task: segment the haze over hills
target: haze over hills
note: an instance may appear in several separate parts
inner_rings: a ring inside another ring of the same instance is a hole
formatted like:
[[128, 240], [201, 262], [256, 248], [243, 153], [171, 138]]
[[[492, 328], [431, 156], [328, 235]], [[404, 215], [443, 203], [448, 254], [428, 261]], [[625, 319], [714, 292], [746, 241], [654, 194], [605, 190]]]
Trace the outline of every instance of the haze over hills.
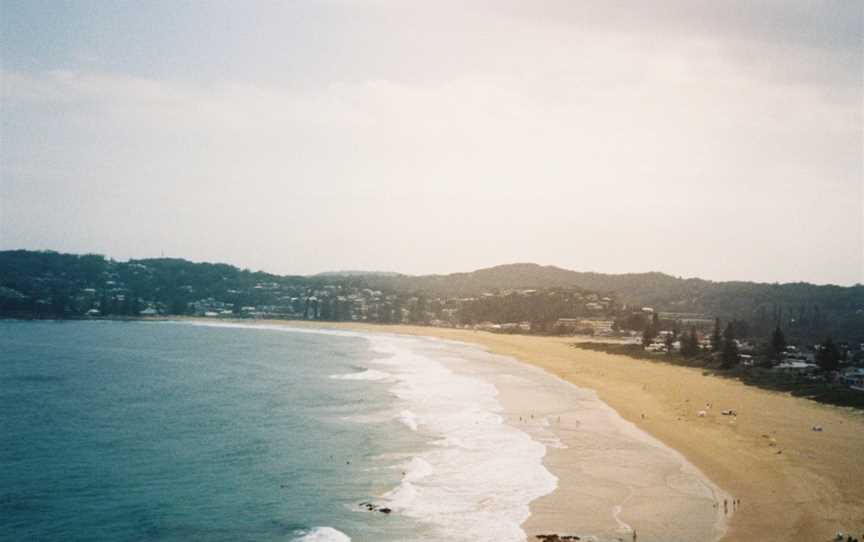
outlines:
[[322, 272], [312, 275], [316, 277], [341, 277], [364, 276], [399, 276], [401, 273], [386, 271], [375, 271], [353, 270], [341, 270], [337, 271], [330, 271]]
[[473, 296], [492, 290], [528, 288], [563, 288], [574, 287], [586, 290], [614, 294], [618, 300], [629, 305], [648, 306], [667, 312], [694, 313], [753, 321], [759, 327], [769, 327], [780, 321], [787, 327], [800, 329], [823, 328], [828, 324], [845, 329], [864, 329], [864, 286], [817, 285], [803, 282], [776, 284], [741, 281], [717, 282], [696, 278], [681, 278], [658, 272], [615, 274], [576, 271], [530, 263], [514, 263], [461, 273], [421, 276], [399, 275], [385, 276], [355, 275], [371, 286], [405, 293], [422, 292], [431, 295]]
[[148, 259], [117, 262], [93, 255], [83, 256], [21, 250], [0, 252], [0, 285], [9, 297], [19, 295], [48, 299], [55, 293], [78, 288], [100, 288], [108, 275], [120, 277], [131, 292], [150, 295], [154, 299], [170, 294], [184, 303], [194, 301], [194, 296], [183, 289], [193, 288], [197, 295], [232, 302], [239, 292], [248, 290], [258, 283], [275, 281], [313, 292], [327, 284], [374, 289], [406, 298], [421, 295], [431, 298], [468, 298], [491, 292], [499, 294], [518, 289], [576, 289], [612, 295], [619, 303], [638, 309], [645, 305], [664, 312], [747, 320], [759, 330], [771, 329], [779, 323], [792, 332], [809, 336], [830, 330], [844, 336], [857, 336], [864, 327], [864, 285], [840, 286], [801, 283], [773, 284], [746, 282], [716, 282], [695, 278], [684, 279], [657, 272], [622, 274], [582, 272], [530, 263], [507, 264], [468, 272], [439, 275], [413, 276], [390, 272], [341, 271], [294, 277], [242, 270], [227, 264], [194, 263], [181, 259]]
[[[378, 284], [404, 291], [421, 291], [433, 294], [447, 293], [465, 295], [475, 295], [491, 289], [575, 287], [593, 291], [616, 293], [621, 300], [633, 303], [654, 304], [666, 309], [697, 309], [706, 304], [713, 306], [725, 304], [721, 298], [728, 295], [734, 298], [745, 296], [755, 305], [781, 301], [800, 303], [819, 303], [829, 300], [832, 306], [864, 309], [864, 286], [817, 285], [803, 282], [776, 284], [741, 281], [716, 282], [697, 278], [681, 278], [658, 272], [615, 274], [573, 271], [549, 265], [543, 266], [532, 263], [516, 263], [496, 266], [479, 270], [445, 275], [427, 275], [417, 276], [394, 274], [383, 277], [358, 273], [354, 275], [365, 278], [372, 284]], [[727, 303], [729, 310], [736, 303]]]

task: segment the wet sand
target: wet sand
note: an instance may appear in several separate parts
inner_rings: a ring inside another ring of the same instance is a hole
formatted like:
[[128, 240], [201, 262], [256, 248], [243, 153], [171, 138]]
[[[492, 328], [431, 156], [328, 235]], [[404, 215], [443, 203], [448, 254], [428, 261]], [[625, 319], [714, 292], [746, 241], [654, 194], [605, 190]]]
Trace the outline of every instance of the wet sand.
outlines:
[[[492, 353], [508, 356], [541, 368], [580, 387], [595, 390], [600, 399], [617, 411], [622, 417], [681, 454], [740, 504], [730, 519], [723, 541], [828, 541], [839, 531], [863, 538], [864, 529], [864, 416], [860, 411], [824, 405], [782, 393], [747, 386], [733, 380], [703, 375], [702, 370], [572, 348], [573, 338], [536, 337], [414, 326], [387, 326], [353, 323], [289, 322], [294, 326], [354, 328], [367, 331], [431, 336], [481, 345]], [[569, 526], [574, 513], [572, 497], [579, 480], [567, 465], [572, 459], [570, 449], [554, 450], [549, 454], [549, 468], [560, 478], [557, 491], [532, 503], [532, 515], [524, 526], [531, 536]], [[734, 409], [738, 417], [722, 416], [721, 410]], [[810, 427], [819, 424], [825, 429], [814, 433]], [[701, 410], [707, 411], [703, 418], [696, 414]]]
[[[579, 536], [581, 540], [608, 542], [633, 539], [634, 530], [644, 542], [714, 542], [726, 532], [726, 520], [733, 515], [732, 499], [676, 451], [661, 443], [626, 420], [599, 399], [594, 391], [578, 387], [543, 370], [508, 357], [489, 354], [478, 348], [463, 346], [454, 350], [458, 358], [441, 360], [455, 372], [478, 377], [495, 385], [507, 423], [527, 433], [547, 447], [544, 466], [560, 479], [555, 491], [532, 502], [530, 518], [521, 526], [530, 535], [558, 533]], [[724, 511], [724, 500], [730, 505]]]

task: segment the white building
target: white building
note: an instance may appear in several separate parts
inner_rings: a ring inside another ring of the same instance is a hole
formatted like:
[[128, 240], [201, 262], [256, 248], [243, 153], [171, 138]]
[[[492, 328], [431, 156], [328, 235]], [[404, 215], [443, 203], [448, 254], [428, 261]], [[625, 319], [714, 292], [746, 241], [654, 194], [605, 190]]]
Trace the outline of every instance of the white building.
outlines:
[[851, 389], [864, 392], [864, 368], [858, 367], [854, 367], [844, 370], [840, 378], [841, 382], [850, 387]]

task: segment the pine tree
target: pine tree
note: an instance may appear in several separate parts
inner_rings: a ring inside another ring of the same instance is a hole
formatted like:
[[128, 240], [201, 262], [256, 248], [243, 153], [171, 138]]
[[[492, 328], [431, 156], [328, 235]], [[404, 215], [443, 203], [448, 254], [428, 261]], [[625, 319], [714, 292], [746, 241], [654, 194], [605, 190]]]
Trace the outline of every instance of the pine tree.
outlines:
[[412, 323], [425, 323], [426, 319], [427, 301], [425, 296], [419, 295], [416, 300], [415, 304], [413, 305], [410, 317]]
[[642, 339], [643, 348], [649, 346], [657, 336], [659, 328], [659, 316], [655, 313], [643, 332]]
[[690, 334], [690, 346], [693, 357], [698, 354], [700, 350], [699, 342], [696, 331], [695, 327], [691, 327]]
[[772, 334], [770, 346], [772, 359], [776, 362], [780, 361], [786, 346], [786, 342], [784, 333], [778, 325]]
[[137, 295], [131, 294], [129, 301], [129, 316], [139, 316], [140, 312], [140, 301]]
[[722, 340], [720, 329], [720, 319], [718, 316], [715, 320], [714, 332], [713, 332], [711, 340], [711, 348], [713, 352], [719, 351], [721, 347], [721, 338]]
[[693, 357], [699, 353], [699, 345], [695, 327], [691, 327], [689, 333], [682, 334], [681, 339], [681, 352], [684, 357]]
[[817, 363], [823, 371], [833, 371], [838, 369], [840, 356], [839, 351], [831, 338], [829, 337], [820, 345], [817, 351], [816, 358]]
[[734, 328], [731, 322], [729, 322], [723, 334], [722, 359], [722, 366], [725, 368], [730, 368], [738, 364], [739, 358], [738, 346], [735, 340], [735, 333]]

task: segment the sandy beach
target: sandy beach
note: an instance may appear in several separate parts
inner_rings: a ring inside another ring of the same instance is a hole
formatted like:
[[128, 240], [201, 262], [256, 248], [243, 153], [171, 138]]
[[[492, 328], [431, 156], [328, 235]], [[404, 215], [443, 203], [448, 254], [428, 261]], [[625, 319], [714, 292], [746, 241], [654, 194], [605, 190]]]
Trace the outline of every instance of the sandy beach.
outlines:
[[[859, 454], [864, 448], [864, 416], [861, 412], [819, 404], [812, 401], [744, 385], [737, 381], [703, 375], [702, 370], [572, 348], [573, 338], [523, 336], [415, 326], [390, 326], [312, 322], [289, 322], [293, 326], [352, 328], [367, 331], [429, 336], [477, 344], [496, 354], [509, 356], [548, 371], [577, 386], [594, 390], [600, 398], [627, 420], [680, 453], [712, 481], [740, 503], [728, 523], [724, 541], [749, 541], [830, 540], [839, 531], [861, 538], [864, 533], [864, 463]], [[574, 516], [567, 493], [578, 473], [567, 472], [568, 450], [553, 450], [548, 456], [548, 466], [560, 480], [557, 491], [532, 503], [532, 515], [524, 526], [529, 536], [565, 530]], [[737, 417], [720, 415], [724, 409], [735, 409]], [[824, 427], [820, 433], [810, 429], [814, 424]]]
[[546, 447], [543, 464], [558, 480], [555, 489], [531, 502], [530, 513], [522, 527], [535, 541], [536, 535], [551, 534], [578, 536], [580, 540], [613, 541], [631, 541], [637, 533], [639, 540], [670, 542], [715, 542], [725, 534], [728, 519], [735, 513], [733, 499], [679, 453], [624, 419], [589, 389], [576, 386], [540, 368], [521, 362], [513, 357], [491, 354], [475, 344], [441, 342], [447, 355], [437, 359], [456, 374], [476, 377], [495, 386], [502, 414], [508, 425], [526, 433]]

